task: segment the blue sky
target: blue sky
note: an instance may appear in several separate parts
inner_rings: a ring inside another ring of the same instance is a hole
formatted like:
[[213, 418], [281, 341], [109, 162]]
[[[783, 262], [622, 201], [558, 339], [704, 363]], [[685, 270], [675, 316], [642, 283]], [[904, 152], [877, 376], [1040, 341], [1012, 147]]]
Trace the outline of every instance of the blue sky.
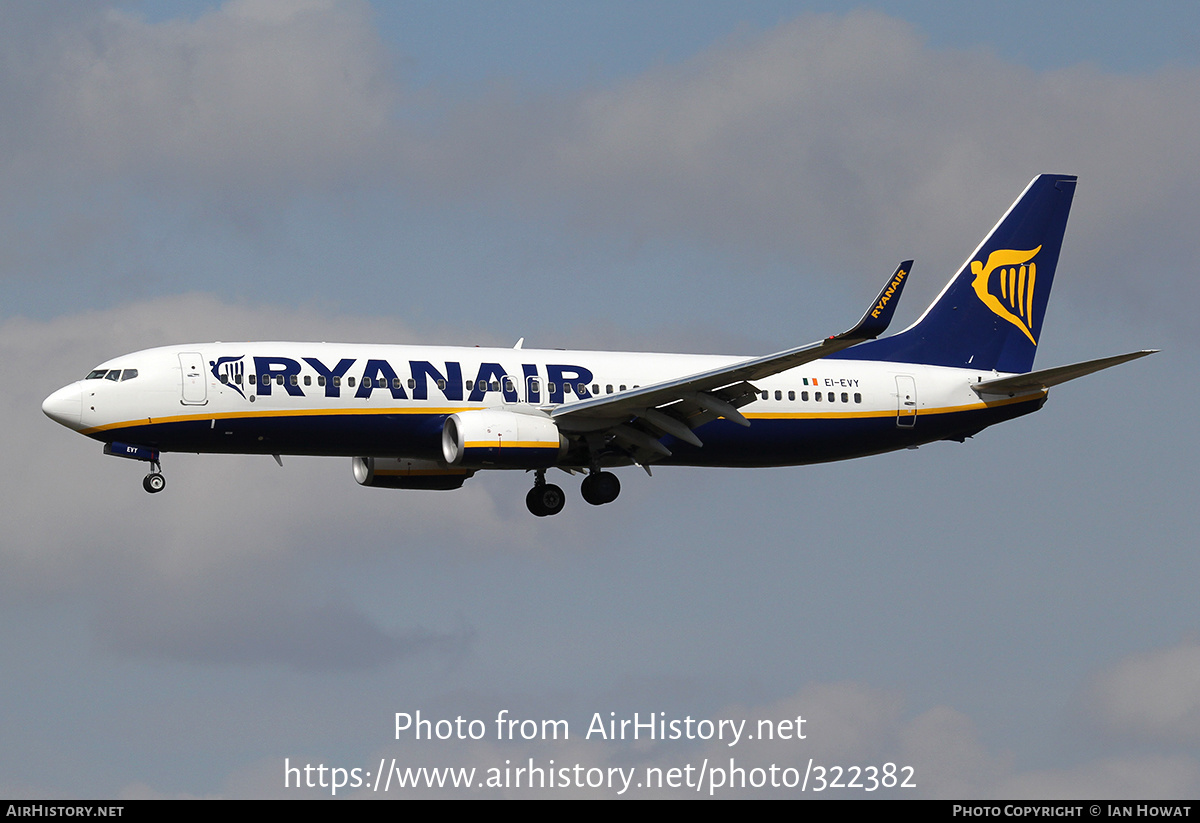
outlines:
[[[0, 642], [0, 794], [12, 797], [283, 796], [283, 759], [362, 767], [394, 756], [416, 765], [486, 765], [527, 756], [600, 766], [667, 765], [729, 754], [701, 743], [437, 744], [392, 739], [392, 715], [567, 717], [581, 731], [594, 712], [664, 711], [680, 717], [811, 717], [811, 741], [738, 748], [745, 761], [913, 762], [922, 797], [1181, 797], [1200, 791], [1200, 651], [1195, 593], [1195, 322], [1194, 234], [1200, 191], [1200, 14], [1192, 4], [1019, 3], [970, 12], [942, 3], [295, 3], [291, 2], [1, 5], [0, 340], [7, 380], [0, 614], [11, 629]], [[1152, 346], [1164, 353], [1054, 390], [1045, 410], [972, 439], [835, 465], [763, 471], [626, 471], [620, 501], [596, 510], [571, 497], [561, 516], [536, 521], [524, 511], [525, 476], [478, 476], [456, 493], [387, 492], [354, 485], [348, 461], [170, 455], [168, 493], [147, 497], [138, 470], [41, 416], [40, 399], [107, 358], [145, 347], [223, 338], [496, 344], [760, 354], [842, 330], [901, 258], [917, 259], [896, 324], [912, 321], [1034, 174], [1075, 172], [1081, 178], [1037, 362], [1040, 368]]]

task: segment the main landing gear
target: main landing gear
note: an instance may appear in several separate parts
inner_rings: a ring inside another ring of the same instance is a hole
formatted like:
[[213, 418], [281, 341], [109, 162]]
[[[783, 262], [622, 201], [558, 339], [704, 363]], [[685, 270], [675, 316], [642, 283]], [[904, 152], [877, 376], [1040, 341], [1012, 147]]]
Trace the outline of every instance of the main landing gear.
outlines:
[[[527, 495], [526, 502], [529, 511], [536, 516], [542, 517], [557, 514], [564, 508], [565, 496], [561, 487], [545, 482], [545, 469], [538, 469], [536, 473], [534, 486]], [[614, 473], [593, 469], [581, 484], [581, 492], [585, 501], [593, 505], [603, 505], [616, 499], [620, 492], [620, 482]]]
[[545, 482], [545, 469], [539, 469], [536, 474], [535, 485], [526, 496], [526, 503], [530, 512], [536, 516], [543, 517], [559, 513], [565, 505], [565, 496], [562, 489], [556, 485]]
[[585, 501], [593, 505], [602, 505], [614, 501], [620, 493], [620, 484], [616, 475], [610, 472], [594, 470], [581, 482], [581, 493]]

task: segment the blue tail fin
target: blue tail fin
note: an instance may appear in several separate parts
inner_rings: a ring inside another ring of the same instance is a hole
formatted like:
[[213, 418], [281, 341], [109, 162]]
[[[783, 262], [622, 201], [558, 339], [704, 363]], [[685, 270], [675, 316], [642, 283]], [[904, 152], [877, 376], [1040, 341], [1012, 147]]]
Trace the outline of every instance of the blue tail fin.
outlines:
[[847, 359], [866, 359], [1023, 373], [1031, 370], [1077, 180], [1075, 176], [1042, 174], [1033, 180], [915, 325], [891, 337], [865, 343], [839, 355]]

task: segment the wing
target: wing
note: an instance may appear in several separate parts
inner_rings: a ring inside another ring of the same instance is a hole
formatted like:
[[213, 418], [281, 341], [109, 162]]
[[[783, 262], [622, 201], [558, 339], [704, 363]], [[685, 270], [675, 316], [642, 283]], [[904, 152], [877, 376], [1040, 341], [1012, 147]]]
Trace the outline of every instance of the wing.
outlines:
[[670, 455], [671, 451], [658, 440], [667, 433], [696, 447], [703, 444], [692, 430], [718, 417], [723, 417], [744, 426], [751, 424], [736, 408], [752, 400], [757, 390], [749, 382], [792, 369], [879, 336], [889, 326], [913, 261], [904, 261], [896, 270], [858, 323], [849, 330], [816, 343], [746, 360], [728, 366], [557, 407], [550, 413], [563, 430], [601, 437], [610, 434], [639, 463]]

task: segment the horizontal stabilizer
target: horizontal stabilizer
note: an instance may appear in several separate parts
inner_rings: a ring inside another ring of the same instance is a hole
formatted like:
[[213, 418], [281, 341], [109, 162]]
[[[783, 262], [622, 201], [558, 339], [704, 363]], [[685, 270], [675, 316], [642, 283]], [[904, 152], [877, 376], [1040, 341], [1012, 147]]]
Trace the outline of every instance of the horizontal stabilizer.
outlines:
[[1130, 353], [1048, 369], [1031, 372], [1020, 375], [981, 382], [971, 386], [978, 394], [999, 394], [1012, 395], [1043, 390], [1062, 383], [1108, 368], [1152, 354], [1159, 350], [1143, 350]]

